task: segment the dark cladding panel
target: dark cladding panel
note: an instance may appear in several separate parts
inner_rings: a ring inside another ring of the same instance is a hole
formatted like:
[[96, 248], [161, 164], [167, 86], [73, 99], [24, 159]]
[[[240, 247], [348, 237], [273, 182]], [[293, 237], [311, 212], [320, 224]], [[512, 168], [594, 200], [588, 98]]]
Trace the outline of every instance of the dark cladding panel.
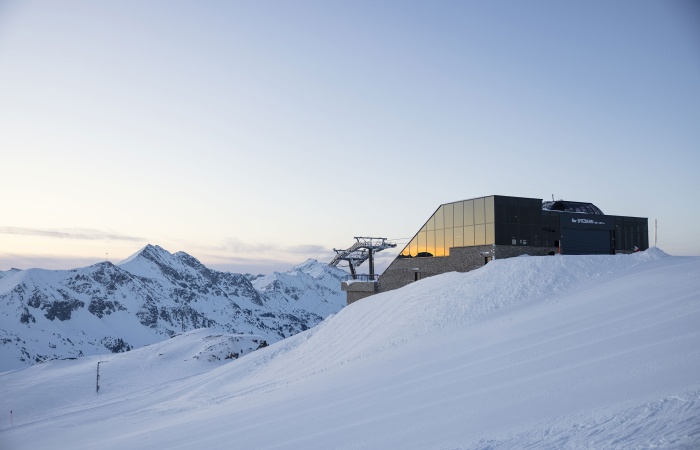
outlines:
[[525, 224], [521, 223], [519, 226], [520, 236], [519, 245], [534, 245], [534, 241], [533, 224]]
[[510, 245], [511, 243], [508, 234], [507, 228], [507, 224], [500, 222], [495, 222], [495, 243], [498, 245]]
[[506, 216], [507, 218], [506, 209], [507, 209], [506, 204], [506, 198], [501, 196], [494, 196], [494, 206], [495, 214], [494, 212], [495, 217], [494, 218], [496, 223], [506, 223]]
[[[533, 213], [530, 200], [525, 198], [519, 199], [518, 218], [518, 222], [521, 224], [531, 224], [533, 220]], [[536, 212], [539, 217], [540, 211], [538, 209]]]
[[506, 204], [506, 223], [519, 223], [519, 209], [518, 211], [519, 205], [518, 198], [508, 197], [505, 198]]
[[517, 243], [519, 239], [519, 233], [518, 224], [509, 223], [511, 224], [506, 224], [507, 230], [507, 240], [506, 245], [517, 245]]
[[543, 211], [542, 214], [542, 221], [539, 227], [541, 234], [541, 241], [543, 246], [548, 247], [554, 246], [554, 242], [560, 238], [560, 218], [558, 213]]
[[615, 250], [624, 250], [624, 217], [614, 217], [615, 225], [615, 233], [614, 237], [615, 243]]
[[634, 251], [635, 246], [642, 251], [648, 249], [649, 245], [648, 219], [644, 218], [630, 217], [615, 217], [615, 246], [616, 250], [625, 251]]

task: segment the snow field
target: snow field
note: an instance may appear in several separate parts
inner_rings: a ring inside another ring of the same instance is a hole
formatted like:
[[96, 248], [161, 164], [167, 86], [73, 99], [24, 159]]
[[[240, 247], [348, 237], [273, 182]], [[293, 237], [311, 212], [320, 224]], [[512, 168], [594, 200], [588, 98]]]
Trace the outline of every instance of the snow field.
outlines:
[[[88, 362], [54, 362], [0, 375], [1, 407], [15, 405], [18, 420], [13, 427], [0, 425], [0, 447], [19, 448], [302, 448], [698, 448], [700, 434], [700, 258], [675, 258], [654, 249], [630, 256], [533, 257], [498, 260], [474, 272], [431, 277], [396, 291], [380, 294], [352, 304], [314, 328], [229, 363], [206, 369], [203, 362], [171, 360], [162, 365], [170, 378], [162, 382], [149, 375], [158, 373], [157, 347], [149, 346], [128, 367], [113, 365], [111, 375], [120, 381], [110, 384], [104, 396], [86, 387]], [[62, 391], [50, 401], [45, 397], [49, 388]], [[68, 381], [83, 376], [85, 382]], [[128, 358], [136, 351], [117, 356]]]

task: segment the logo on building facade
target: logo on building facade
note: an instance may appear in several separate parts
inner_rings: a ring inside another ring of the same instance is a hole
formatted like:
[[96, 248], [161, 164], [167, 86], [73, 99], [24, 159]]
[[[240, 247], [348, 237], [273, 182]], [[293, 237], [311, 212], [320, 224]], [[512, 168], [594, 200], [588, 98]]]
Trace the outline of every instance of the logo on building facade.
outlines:
[[603, 225], [605, 225], [605, 222], [600, 222], [590, 219], [579, 219], [573, 218], [571, 219], [572, 223], [583, 224]]

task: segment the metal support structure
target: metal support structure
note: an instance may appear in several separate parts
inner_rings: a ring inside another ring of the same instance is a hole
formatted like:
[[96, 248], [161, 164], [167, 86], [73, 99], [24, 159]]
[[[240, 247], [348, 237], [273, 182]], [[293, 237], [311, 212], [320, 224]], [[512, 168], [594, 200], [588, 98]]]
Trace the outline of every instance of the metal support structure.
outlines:
[[356, 243], [347, 249], [334, 249], [336, 255], [333, 260], [329, 263], [329, 266], [336, 267], [340, 261], [348, 261], [351, 274], [353, 279], [357, 278], [356, 268], [360, 266], [364, 261], [369, 260], [369, 278], [373, 280], [375, 276], [374, 269], [374, 253], [389, 248], [397, 247], [395, 243], [386, 242], [386, 238], [366, 237], [355, 237]]

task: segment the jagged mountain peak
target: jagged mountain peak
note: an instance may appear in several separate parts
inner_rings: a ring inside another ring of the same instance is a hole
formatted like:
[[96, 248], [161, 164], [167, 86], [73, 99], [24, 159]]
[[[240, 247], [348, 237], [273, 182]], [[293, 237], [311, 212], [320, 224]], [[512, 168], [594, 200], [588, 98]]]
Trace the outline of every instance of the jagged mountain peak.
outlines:
[[172, 258], [174, 256], [169, 252], [158, 245], [148, 244], [130, 256], [119, 263], [119, 265], [126, 264], [139, 259], [144, 259], [154, 261]]
[[202, 276], [201, 272], [205, 272], [209, 270], [193, 257], [184, 252], [178, 252], [174, 254], [157, 245], [148, 244], [133, 255], [118, 264], [123, 269], [135, 275], [147, 278], [158, 279], [180, 280], [184, 278], [198, 278]]
[[181, 251], [173, 254], [159, 246], [149, 244], [117, 265], [104, 261], [85, 267], [68, 270], [32, 269], [2, 272], [0, 282], [0, 341], [0, 371], [52, 359], [100, 354], [107, 351], [122, 352], [161, 340], [181, 331], [204, 328], [235, 334], [258, 334], [271, 343], [312, 327], [329, 315], [338, 312], [346, 303], [338, 281], [326, 276], [315, 278], [307, 272], [326, 265], [311, 260], [275, 277], [272, 284], [258, 290], [245, 275], [212, 270], [190, 255]]

